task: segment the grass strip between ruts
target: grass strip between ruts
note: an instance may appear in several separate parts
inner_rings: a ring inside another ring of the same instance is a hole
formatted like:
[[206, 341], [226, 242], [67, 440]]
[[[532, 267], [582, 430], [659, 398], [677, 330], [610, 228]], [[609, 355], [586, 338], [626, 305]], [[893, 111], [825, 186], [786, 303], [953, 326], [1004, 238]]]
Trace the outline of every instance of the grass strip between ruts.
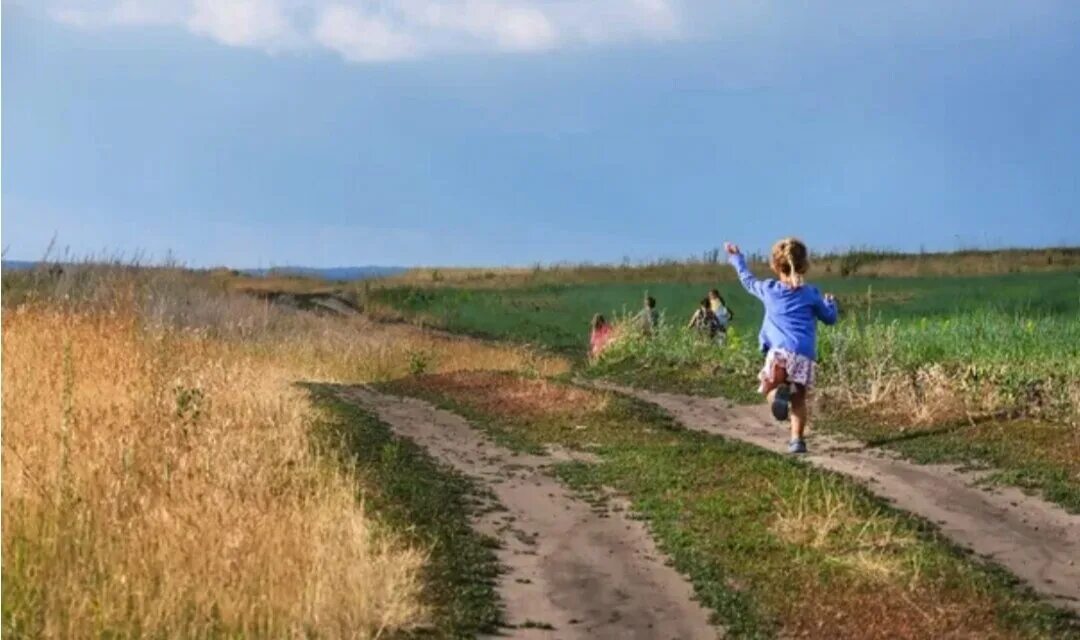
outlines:
[[425, 571], [425, 595], [433, 610], [433, 626], [409, 635], [424, 637], [472, 638], [478, 634], [496, 632], [502, 623], [502, 609], [495, 587], [499, 566], [493, 549], [498, 542], [473, 530], [470, 524], [470, 516], [482, 496], [478, 487], [467, 477], [438, 462], [412, 440], [394, 435], [391, 428], [369, 411], [339, 397], [340, 386], [325, 384], [304, 385], [323, 414], [313, 431], [316, 446], [333, 451], [341, 462], [360, 473], [365, 480], [364, 504], [384, 522], [431, 552]]

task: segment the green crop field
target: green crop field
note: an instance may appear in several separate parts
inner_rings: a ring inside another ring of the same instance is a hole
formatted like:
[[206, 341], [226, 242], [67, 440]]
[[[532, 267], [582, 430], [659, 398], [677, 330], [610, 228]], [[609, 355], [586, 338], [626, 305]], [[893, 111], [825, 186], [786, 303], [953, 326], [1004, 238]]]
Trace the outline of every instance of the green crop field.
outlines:
[[[376, 290], [372, 300], [424, 318], [440, 327], [457, 332], [536, 343], [567, 353], [582, 352], [587, 341], [588, 323], [594, 312], [616, 316], [639, 310], [645, 291], [656, 298], [669, 323], [684, 323], [709, 287], [701, 284], [659, 282], [640, 284], [575, 284], [503, 289], [431, 288], [405, 287]], [[1060, 272], [1043, 274], [1019, 274], [949, 278], [832, 278], [813, 281], [820, 289], [838, 294], [846, 318], [857, 317], [862, 321], [931, 320], [977, 315], [983, 318], [990, 314], [1023, 326], [1029, 320], [1038, 322], [1053, 319], [1076, 323], [1080, 317], [1080, 273]], [[762, 318], [762, 306], [736, 283], [728, 282], [719, 287], [736, 316], [736, 326], [755, 331]]]
[[[918, 459], [982, 464], [1000, 468], [1006, 481], [1043, 491], [1049, 497], [1080, 511], [1080, 438], [1076, 437], [1080, 405], [1080, 272], [921, 278], [810, 278], [814, 284], [839, 296], [842, 321], [819, 331], [818, 427], [843, 431], [869, 442], [891, 445]], [[703, 340], [682, 328], [709, 285], [666, 282], [643, 284], [573, 284], [495, 289], [392, 287], [371, 291], [368, 303], [450, 331], [538, 345], [578, 358], [578, 375], [601, 377], [645, 387], [726, 396], [739, 401], [757, 401], [755, 375], [761, 361], [756, 338], [763, 311], [761, 304], [730, 280], [718, 286], [736, 316], [726, 344], [719, 345]], [[599, 312], [627, 325], [623, 335], [598, 362], [585, 362], [589, 318]], [[664, 317], [659, 334], [646, 339], [625, 320], [639, 310], [645, 292], [655, 297]], [[926, 435], [912, 440], [911, 429]]]

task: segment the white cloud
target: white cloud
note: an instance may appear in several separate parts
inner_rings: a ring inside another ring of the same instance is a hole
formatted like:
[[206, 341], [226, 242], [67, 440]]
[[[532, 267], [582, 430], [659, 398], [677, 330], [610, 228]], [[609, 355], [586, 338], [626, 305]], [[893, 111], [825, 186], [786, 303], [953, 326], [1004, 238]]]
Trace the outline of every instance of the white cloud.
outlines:
[[520, 51], [541, 50], [550, 48], [556, 44], [558, 37], [557, 28], [543, 11], [526, 3], [518, 3], [495, 0], [473, 0], [453, 1], [408, 0], [400, 3], [404, 16], [429, 31], [454, 33], [475, 39], [479, 43], [489, 43], [502, 50]]
[[420, 54], [420, 49], [417, 42], [409, 35], [400, 30], [383, 17], [364, 13], [354, 7], [346, 5], [333, 5], [323, 9], [313, 30], [313, 36], [316, 42], [337, 53], [347, 60], [355, 62], [373, 62], [409, 58]]
[[59, 21], [77, 28], [135, 27], [146, 25], [171, 25], [230, 46], [257, 48], [273, 52], [284, 49], [327, 49], [352, 62], [376, 62], [450, 53], [526, 52], [677, 37], [679, 33], [678, 12], [673, 4], [677, 0], [382, 0], [50, 0], [49, 14]]
[[227, 45], [257, 47], [273, 50], [298, 42], [298, 36], [276, 0], [194, 0], [187, 26], [193, 33], [210, 37]]
[[909, 0], [905, 2], [866, 2], [862, 0], [822, 0], [810, 4], [775, 0], [482, 0], [39, 0], [55, 19], [77, 28], [135, 28], [148, 25], [170, 25], [230, 46], [257, 48], [272, 52], [287, 49], [329, 50], [353, 62], [367, 63], [447, 54], [538, 51], [663, 41], [692, 37], [725, 42], [749, 59], [777, 56], [798, 60], [809, 49], [848, 49], [868, 44], [884, 45], [907, 40], [963, 40], [1005, 37], [1054, 22], [1054, 16], [1070, 7], [1069, 0]]

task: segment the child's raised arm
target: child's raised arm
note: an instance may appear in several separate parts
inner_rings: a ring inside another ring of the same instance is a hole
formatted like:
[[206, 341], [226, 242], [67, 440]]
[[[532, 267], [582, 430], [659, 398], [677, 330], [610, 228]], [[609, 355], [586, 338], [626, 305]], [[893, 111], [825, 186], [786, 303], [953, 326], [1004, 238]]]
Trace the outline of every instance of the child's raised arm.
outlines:
[[749, 293], [760, 299], [763, 298], [764, 287], [764, 283], [755, 277], [746, 265], [745, 257], [741, 253], [737, 245], [730, 243], [725, 243], [725, 249], [729, 255], [728, 261], [735, 268], [741, 284]]
[[826, 293], [823, 297], [820, 293], [814, 303], [814, 312], [818, 319], [828, 325], [832, 325], [836, 323], [838, 319], [838, 308], [834, 295]]
[[695, 328], [694, 327], [697, 322], [700, 315], [700, 310], [695, 310], [695, 311], [690, 320], [686, 328], [689, 329]]

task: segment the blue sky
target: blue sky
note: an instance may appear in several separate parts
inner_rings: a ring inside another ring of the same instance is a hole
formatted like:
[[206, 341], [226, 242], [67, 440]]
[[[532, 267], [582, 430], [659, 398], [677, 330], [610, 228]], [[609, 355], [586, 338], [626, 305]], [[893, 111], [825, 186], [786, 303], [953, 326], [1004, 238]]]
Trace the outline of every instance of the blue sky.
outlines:
[[183, 0], [3, 1], [3, 241], [6, 258], [38, 258], [52, 237], [75, 254], [172, 255], [191, 265], [477, 265], [686, 257], [729, 240], [760, 249], [783, 235], [800, 235], [818, 250], [863, 245], [901, 249], [1080, 244], [1080, 3], [1068, 1], [775, 2], [662, 0]]

